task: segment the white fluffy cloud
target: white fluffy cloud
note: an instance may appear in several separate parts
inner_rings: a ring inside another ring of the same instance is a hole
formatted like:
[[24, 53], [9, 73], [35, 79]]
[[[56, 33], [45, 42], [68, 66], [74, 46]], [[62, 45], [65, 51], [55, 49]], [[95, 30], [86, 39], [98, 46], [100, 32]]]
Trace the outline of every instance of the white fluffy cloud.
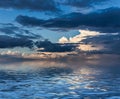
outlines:
[[68, 43], [70, 41], [65, 37], [63, 35], [63, 37], [59, 39], [59, 43]]
[[[80, 34], [77, 35], [73, 37], [68, 38], [64, 37], [63, 37], [59, 39], [59, 43], [79, 43], [83, 40], [88, 38], [86, 37], [91, 37], [99, 35], [105, 35], [107, 34], [103, 33], [102, 34], [98, 32], [94, 31], [84, 30], [79, 30]], [[103, 47], [99, 45], [94, 45], [94, 46], [90, 44], [78, 44], [78, 47], [77, 48], [83, 51], [90, 51], [95, 50], [99, 50], [103, 49]]]
[[73, 37], [68, 38], [64, 37], [63, 37], [59, 39], [59, 43], [78, 43], [84, 39], [85, 39], [89, 36], [93, 37], [92, 36], [100, 35], [100, 33], [95, 31], [83, 30], [79, 30], [80, 34]]

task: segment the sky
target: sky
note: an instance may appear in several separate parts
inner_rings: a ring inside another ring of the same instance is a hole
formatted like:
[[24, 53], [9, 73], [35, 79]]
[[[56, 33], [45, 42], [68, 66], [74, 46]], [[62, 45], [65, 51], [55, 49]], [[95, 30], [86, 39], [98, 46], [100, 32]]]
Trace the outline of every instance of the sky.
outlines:
[[64, 55], [73, 55], [73, 53], [89, 53], [98, 54], [102, 53], [109, 54], [120, 54], [119, 49], [120, 51], [120, 0], [1, 0], [0, 3], [0, 54], [3, 55], [18, 55], [23, 57], [24, 56], [29, 54], [34, 55], [38, 55], [38, 53], [53, 54], [57, 53], [63, 55], [62, 53], [64, 53]]

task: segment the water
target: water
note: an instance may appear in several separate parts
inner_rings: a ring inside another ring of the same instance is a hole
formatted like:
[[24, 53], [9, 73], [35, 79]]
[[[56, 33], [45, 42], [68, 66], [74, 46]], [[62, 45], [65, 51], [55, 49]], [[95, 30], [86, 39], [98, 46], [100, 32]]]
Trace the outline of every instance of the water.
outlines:
[[0, 99], [120, 99], [120, 66], [116, 65], [107, 66], [101, 65], [92, 64], [92, 65], [77, 63], [78, 64], [67, 63], [49, 62], [43, 61], [45, 62], [25, 62], [21, 63], [3, 64], [0, 65]]

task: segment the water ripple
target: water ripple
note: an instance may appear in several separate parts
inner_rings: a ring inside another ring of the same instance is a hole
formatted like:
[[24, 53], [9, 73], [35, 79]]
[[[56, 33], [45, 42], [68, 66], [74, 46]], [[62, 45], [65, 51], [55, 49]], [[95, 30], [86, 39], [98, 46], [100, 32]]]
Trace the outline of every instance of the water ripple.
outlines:
[[105, 69], [100, 67], [95, 68], [87, 66], [88, 67], [84, 66], [75, 70], [73, 68], [67, 67], [43, 67], [37, 68], [37, 70], [24, 71], [8, 70], [1, 70], [0, 73], [0, 99], [120, 99], [120, 72], [111, 72], [112, 70], [113, 69], [109, 67]]

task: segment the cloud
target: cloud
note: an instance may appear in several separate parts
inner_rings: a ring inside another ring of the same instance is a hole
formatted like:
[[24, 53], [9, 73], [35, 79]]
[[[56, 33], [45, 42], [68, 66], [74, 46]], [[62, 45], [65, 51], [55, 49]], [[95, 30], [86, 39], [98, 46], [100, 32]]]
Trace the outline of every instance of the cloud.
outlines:
[[0, 8], [9, 9], [15, 9], [19, 10], [18, 9], [22, 10], [37, 11], [44, 11], [42, 12], [46, 11], [49, 12], [47, 11], [52, 12], [60, 12], [62, 10], [61, 7], [67, 7], [67, 6], [79, 8], [85, 8], [94, 7], [94, 5], [99, 5], [103, 2], [108, 1], [106, 0], [11, 0], [13, 1], [9, 0], [3, 0], [5, 1], [0, 1]]
[[45, 23], [45, 20], [39, 19], [32, 17], [20, 15], [16, 17], [16, 21], [21, 24], [25, 26], [43, 26], [41, 25]]
[[38, 51], [47, 52], [68, 52], [75, 51], [76, 45], [72, 44], [63, 44], [57, 43], [53, 43], [47, 40], [43, 41], [38, 41], [34, 44], [39, 48], [43, 48], [39, 50], [38, 48]]
[[47, 40], [41, 41], [37, 41], [39, 40], [35, 41], [28, 38], [20, 38], [14, 37], [3, 35], [1, 35], [0, 38], [0, 48], [8, 48], [23, 47], [21, 48], [26, 47], [31, 49], [32, 48], [35, 50], [33, 51], [37, 50], [39, 52], [71, 52], [76, 50], [76, 45], [74, 44], [69, 44], [71, 43], [67, 44], [55, 43], [53, 43]]
[[60, 38], [58, 42], [61, 43], [69, 43], [69, 40], [65, 37], [64, 36]]
[[[86, 8], [92, 7], [97, 4], [98, 5], [99, 5], [103, 2], [104, 2], [108, 0], [64, 0], [63, 4], [70, 6], [81, 8], [85, 8], [88, 7]], [[109, 0], [109, 1], [110, 1], [111, 0]]]
[[[7, 48], [22, 47], [35, 48], [39, 48], [38, 52], [39, 51], [50, 52], [67, 52], [74, 51], [75, 47], [74, 45], [69, 45], [71, 44], [67, 45], [67, 44], [64, 45], [53, 43], [49, 41], [45, 40], [46, 41], [42, 41], [40, 40], [44, 40], [40, 35], [30, 32], [30, 31], [20, 27], [16, 26], [13, 24], [0, 24], [0, 48]], [[44, 50], [39, 50], [42, 49]], [[38, 41], [39, 40], [41, 41]]]
[[88, 37], [87, 39], [83, 39], [81, 42], [85, 44], [95, 45], [99, 45], [103, 46], [104, 49], [100, 51], [104, 52], [102, 53], [111, 54], [120, 54], [119, 49], [120, 51], [120, 45], [119, 47], [120, 43], [119, 45], [120, 41], [120, 34], [118, 33], [115, 34], [114, 32], [113, 34], [99, 35], [92, 37]]
[[87, 37], [87, 39], [83, 39], [81, 42], [87, 43], [91, 42], [89, 43], [95, 44], [93, 43], [102, 44], [109, 44], [114, 42], [115, 40], [115, 42], [120, 40], [120, 34], [118, 33], [119, 34], [115, 33], [117, 34], [112, 33], [114, 34], [110, 34], [106, 35], [108, 34], [104, 35], [99, 35], [92, 37]]
[[111, 30], [113, 32], [118, 32], [120, 31], [119, 26], [120, 28], [120, 8], [107, 8], [109, 9], [100, 10], [96, 12], [86, 13], [88, 14], [76, 13], [72, 13], [68, 14], [58, 17], [52, 19], [44, 20], [38, 19], [33, 17], [23, 16], [21, 15], [16, 18], [16, 21], [21, 24], [25, 26], [31, 26], [47, 28], [66, 29], [70, 30], [71, 29], [80, 28], [87, 29], [87, 28], [98, 31], [103, 32], [109, 32], [110, 34]]
[[33, 41], [29, 39], [23, 38], [10, 37], [10, 36], [1, 35], [0, 38], [0, 48], [7, 48], [20, 47], [25, 47], [32, 48], [33, 46]]
[[43, 39], [43, 37], [41, 35], [34, 33], [27, 29], [22, 28], [24, 27], [17, 26], [13, 24], [9, 23], [8, 24], [4, 24], [0, 23], [0, 48], [9, 48], [20, 47], [24, 47], [33, 48], [34, 46], [34, 41]]
[[16, 9], [20, 9], [24, 10], [27, 9], [25, 10], [36, 11], [50, 11], [55, 12], [60, 10], [58, 9], [55, 2], [53, 1], [55, 0], [5, 0], [3, 1], [4, 0], [0, 1], [0, 8], [10, 9], [8, 8]]
[[[59, 39], [59, 43], [77, 43], [77, 49], [79, 49], [81, 51], [87, 51], [85, 52], [90, 51], [99, 51], [103, 49], [103, 47], [98, 45], [94, 45], [93, 47], [93, 44], [88, 44], [84, 42], [81, 41], [86, 40], [87, 40], [87, 38], [95, 37], [101, 35], [101, 34], [101, 33], [95, 31], [85, 30], [79, 30], [80, 34], [77, 35], [73, 37], [68, 38], [64, 37], [63, 37]], [[106, 34], [102, 34], [103, 35], [104, 35]], [[91, 42], [90, 40], [89, 42]]]
[[68, 39], [65, 37], [63, 37], [59, 39], [59, 43], [80, 43], [80, 42], [88, 37], [92, 37], [98, 35], [100, 35], [100, 33], [95, 31], [83, 30], [79, 30], [80, 34], [77, 35], [73, 37], [71, 37]]
[[64, 37], [63, 37], [59, 39], [59, 43], [76, 43], [77, 47], [76, 46], [77, 51], [81, 51], [79, 52], [84, 51], [86, 53], [88, 53], [92, 54], [92, 53], [96, 54], [100, 53], [109, 54], [120, 54], [119, 49], [120, 51], [119, 41], [120, 43], [120, 34], [118, 33], [109, 33], [111, 34], [106, 33], [102, 33], [94, 31], [86, 30], [79, 30], [80, 34], [77, 35], [73, 37], [68, 38]]
[[[23, 34], [20, 38], [20, 36], [18, 36], [0, 35], [0, 48], [7, 48], [22, 47], [34, 48], [39, 52], [52, 52], [50, 53], [57, 52], [80, 52], [84, 51], [86, 53], [93, 53], [91, 52], [99, 53], [99, 51], [100, 51], [104, 53], [116, 54], [120, 54], [118, 50], [120, 50], [119, 41], [120, 43], [120, 37], [119, 33], [109, 33], [111, 34], [105, 33], [101, 33], [96, 31], [84, 30], [79, 30], [80, 34], [77, 35], [73, 37], [68, 38], [64, 37], [63, 37], [59, 39], [59, 43], [53, 43], [47, 40], [38, 41], [37, 39], [33, 39], [28, 36], [29, 37], [23, 37], [25, 36], [23, 32]], [[29, 31], [28, 34], [29, 36]]]
[[42, 38], [41, 35], [39, 35], [35, 33], [33, 33], [27, 29], [22, 28], [18, 26], [16, 26], [13, 24], [0, 24], [0, 34], [5, 35], [11, 36], [14, 37], [25, 38], [34, 39], [38, 39]]
[[[70, 55], [70, 54], [63, 56], [59, 56], [60, 54], [53, 53], [51, 53], [55, 55], [56, 54], [57, 57], [51, 58], [51, 56], [46, 54], [47, 57], [43, 59], [43, 57], [42, 57], [38, 55], [41, 55], [41, 52], [40, 54], [36, 53], [34, 53], [34, 56], [36, 57], [33, 57], [33, 54], [25, 55], [24, 56], [24, 57], [20, 55], [9, 55], [11, 54], [5, 55], [0, 55], [0, 62], [1, 66], [5, 66], [8, 66], [5, 68], [2, 69], [6, 69], [15, 69], [20, 70], [21, 68], [21, 66], [29, 66], [34, 68], [32, 69], [38, 69], [38, 67], [45, 67], [62, 66], [64, 67], [65, 66], [76, 69], [76, 70], [80, 67], [81, 70], [81, 66], [91, 66], [95, 65], [96, 66], [100, 66], [101, 68], [101, 62], [103, 66], [114, 66], [112, 67], [120, 65], [119, 58], [120, 60], [120, 55], [101, 54], [95, 54], [97, 55], [93, 54], [87, 55], [81, 53], [80, 55], [79, 53]], [[40, 57], [39, 58], [35, 58], [38, 57], [38, 56], [39, 56]], [[1, 67], [1, 69], [3, 68]]]

